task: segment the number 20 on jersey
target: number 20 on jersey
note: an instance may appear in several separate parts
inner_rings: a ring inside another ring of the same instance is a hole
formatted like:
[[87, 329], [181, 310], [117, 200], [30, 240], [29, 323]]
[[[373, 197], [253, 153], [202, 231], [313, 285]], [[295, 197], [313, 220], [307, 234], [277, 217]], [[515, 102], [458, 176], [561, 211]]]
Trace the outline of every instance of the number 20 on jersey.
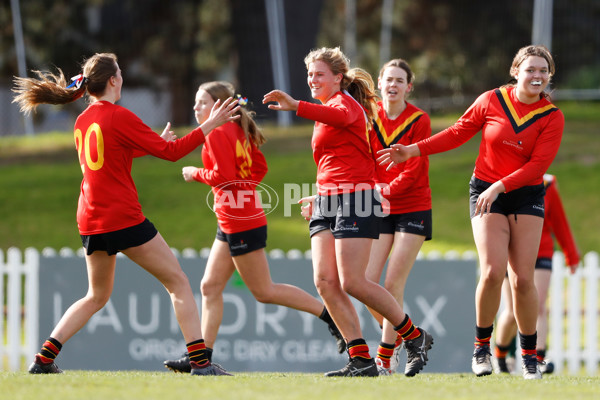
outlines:
[[[81, 130], [77, 129], [75, 130], [74, 135], [75, 144], [77, 149], [82, 171], [83, 173], [85, 170], [85, 164], [90, 170], [94, 171], [99, 170], [104, 165], [104, 142], [101, 128], [97, 123], [93, 123], [88, 128], [83, 139]], [[92, 158], [92, 153], [95, 153], [96, 157], [95, 162]], [[82, 151], [84, 154], [84, 159], [82, 159]]]

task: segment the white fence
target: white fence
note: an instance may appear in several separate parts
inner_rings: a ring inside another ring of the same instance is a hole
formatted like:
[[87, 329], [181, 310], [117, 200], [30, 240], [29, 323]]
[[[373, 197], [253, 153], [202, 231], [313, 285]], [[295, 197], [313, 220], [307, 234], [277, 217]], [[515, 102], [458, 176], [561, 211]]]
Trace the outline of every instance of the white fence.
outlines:
[[[0, 250], [0, 304], [4, 313], [0, 319], [0, 365], [1, 369], [17, 370], [21, 369], [21, 358], [26, 356], [28, 361], [38, 351], [41, 344], [38, 341], [38, 281], [37, 277], [39, 266], [39, 253], [34, 249], [29, 248], [25, 250], [24, 259], [19, 248], [9, 248], [6, 255], [6, 264], [2, 250]], [[3, 289], [6, 288], [6, 297]]]
[[588, 374], [595, 375], [598, 371], [600, 356], [598, 345], [600, 331], [599, 322], [600, 304], [598, 288], [598, 282], [600, 277], [599, 256], [597, 252], [590, 252], [583, 257], [583, 268], [578, 268], [575, 274], [571, 275], [568, 268], [564, 268], [564, 256], [560, 253], [556, 253], [553, 259], [554, 265], [549, 296], [550, 315], [549, 320], [549, 357], [553, 359], [557, 372], [561, 372], [566, 362], [570, 374], [578, 374], [583, 363]]
[[[583, 266], [572, 276], [565, 267], [563, 253], [557, 252], [554, 257], [554, 266], [549, 298], [550, 303], [549, 354], [555, 364], [557, 374], [566, 370], [570, 374], [579, 374], [583, 365], [587, 374], [596, 376], [600, 362], [599, 339], [599, 307], [600, 301], [598, 287], [600, 272], [598, 252], [590, 252], [583, 257]], [[18, 248], [9, 248], [6, 254], [0, 249], [0, 296], [3, 313], [0, 323], [0, 370], [22, 370], [39, 349], [38, 324], [39, 319], [38, 276], [40, 261], [40, 253], [36, 250], [28, 247], [23, 254]], [[453, 251], [442, 254], [432, 251], [425, 256], [421, 254], [419, 258], [434, 259], [474, 259], [475, 252], [466, 252], [462, 254]], [[280, 250], [272, 250], [269, 255], [273, 259], [286, 257], [291, 259], [310, 258], [310, 251], [303, 253], [298, 250], [292, 250], [286, 253]], [[202, 249], [199, 253], [191, 249], [186, 249], [180, 254], [185, 258], [208, 257], [208, 249]], [[76, 254], [71, 249], [62, 249], [58, 255], [64, 257], [72, 257]], [[44, 249], [43, 254], [56, 255], [55, 251], [51, 249]]]

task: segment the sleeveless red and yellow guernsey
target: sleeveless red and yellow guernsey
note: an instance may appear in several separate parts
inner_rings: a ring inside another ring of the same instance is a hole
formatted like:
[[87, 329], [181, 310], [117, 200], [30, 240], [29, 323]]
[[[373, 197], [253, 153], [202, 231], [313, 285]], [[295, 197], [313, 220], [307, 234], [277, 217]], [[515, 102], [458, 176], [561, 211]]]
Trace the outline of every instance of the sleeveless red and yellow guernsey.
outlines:
[[324, 105], [300, 101], [297, 112], [298, 116], [315, 121], [314, 129], [311, 143], [315, 162], [317, 166], [317, 186], [319, 194], [324, 195], [374, 188], [375, 162], [370, 146], [365, 113], [363, 107], [349, 95], [337, 91]]
[[482, 137], [474, 172], [475, 177], [491, 184], [501, 179], [507, 192], [525, 186], [542, 184], [544, 174], [552, 162], [560, 146], [564, 125], [564, 116], [557, 107], [544, 98], [532, 104], [521, 103], [516, 97], [515, 87], [504, 87], [486, 92], [477, 99], [454, 125], [418, 144], [422, 155], [428, 155], [445, 151], [460, 146], [481, 130]]
[[226, 235], [245, 231], [263, 226], [267, 224], [266, 216], [262, 207], [260, 196], [255, 189], [267, 173], [267, 164], [263, 154], [253, 142], [247, 138], [242, 128], [236, 122], [229, 122], [213, 130], [207, 137], [202, 152], [202, 159], [204, 168], [197, 169], [194, 175], [194, 180], [213, 186], [214, 202], [214, 211], [221, 229]]
[[[383, 191], [383, 195], [389, 202], [389, 210], [390, 214], [396, 214], [420, 211], [425, 211], [431, 209], [431, 193], [428, 175], [429, 160], [427, 156], [412, 158], [388, 170], [386, 166], [376, 165], [376, 183], [389, 184], [389, 188]], [[394, 144], [408, 145], [430, 137], [431, 133], [430, 118], [424, 111], [407, 102], [405, 110], [395, 119], [389, 120], [382, 103], [378, 102], [378, 115], [370, 132], [371, 147], [375, 155], [380, 150], [387, 148]], [[388, 205], [384, 201], [383, 206]]]
[[132, 159], [147, 154], [175, 162], [204, 142], [204, 135], [201, 129], [197, 128], [189, 134], [176, 141], [167, 142], [147, 126], [132, 112], [120, 106], [104, 101], [92, 103], [77, 119], [75, 125], [74, 136], [83, 175], [77, 213], [77, 220], [80, 234], [87, 235], [106, 233], [130, 227], [143, 222], [145, 218], [141, 209], [136, 188], [131, 175]]

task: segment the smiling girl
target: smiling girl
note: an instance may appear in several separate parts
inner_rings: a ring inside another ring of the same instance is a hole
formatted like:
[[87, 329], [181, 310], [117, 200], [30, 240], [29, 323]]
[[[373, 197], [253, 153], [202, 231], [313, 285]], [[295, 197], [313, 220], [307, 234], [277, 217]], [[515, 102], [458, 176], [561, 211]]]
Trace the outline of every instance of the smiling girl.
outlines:
[[[345, 344], [340, 333], [323, 304], [304, 290], [292, 285], [272, 282], [265, 249], [267, 238], [267, 220], [256, 188], [267, 173], [267, 163], [259, 147], [267, 141], [253, 118], [254, 113], [242, 106], [237, 112], [238, 120], [226, 123], [215, 129], [205, 142], [202, 151], [203, 168], [187, 166], [181, 171], [185, 182], [199, 182], [212, 186], [214, 197], [214, 209], [217, 219], [217, 230], [201, 283], [202, 305], [202, 330], [204, 334], [208, 358], [211, 362], [213, 350], [222, 320], [224, 307], [223, 293], [235, 270], [258, 302], [281, 305], [312, 314], [327, 323], [329, 331], [336, 339], [340, 354], [345, 350]], [[200, 125], [207, 120], [214, 105], [234, 96], [234, 88], [228, 81], [204, 82], [198, 89], [194, 106], [195, 118]], [[176, 372], [189, 372], [189, 353], [179, 359], [165, 361], [165, 367]]]
[[[380, 228], [379, 239], [374, 241], [366, 274], [368, 278], [375, 282], [379, 282], [389, 255], [389, 260], [384, 283], [386, 289], [403, 305], [404, 288], [410, 272], [423, 243], [432, 238], [432, 224], [431, 193], [428, 174], [429, 164], [428, 157], [417, 157], [388, 170], [383, 165], [376, 168], [376, 180], [383, 197], [388, 201], [383, 203], [389, 206], [389, 215], [383, 218]], [[370, 132], [371, 146], [374, 152], [398, 143], [407, 145], [429, 137], [431, 133], [430, 118], [426, 113], [406, 100], [413, 88], [414, 75], [408, 63], [401, 59], [394, 59], [389, 61], [381, 68], [378, 80], [378, 86], [383, 100], [378, 103], [378, 114], [373, 123]], [[376, 362], [380, 376], [395, 373], [403, 340], [394, 330], [389, 321], [383, 320], [379, 314], [373, 313], [382, 327], [381, 343], [378, 348]]]
[[362, 333], [358, 315], [349, 294], [390, 321], [395, 331], [404, 338], [407, 349], [411, 349], [405, 372], [406, 376], [415, 376], [428, 361], [427, 353], [433, 343], [433, 337], [424, 330], [415, 326], [398, 302], [385, 288], [365, 277], [373, 240], [379, 238], [379, 225], [382, 214], [379, 197], [375, 192], [375, 165], [367, 130], [376, 114], [375, 89], [371, 76], [360, 68], [349, 69], [349, 61], [339, 48], [321, 48], [310, 52], [305, 58], [307, 81], [313, 98], [323, 104], [295, 100], [285, 92], [274, 90], [264, 96], [263, 103], [276, 102], [268, 107], [275, 110], [295, 111], [297, 115], [315, 121], [312, 140], [313, 156], [317, 166], [317, 194], [310, 212], [304, 216], [310, 218], [309, 226], [315, 285], [332, 317], [347, 341], [349, 362], [343, 369], [329, 372], [325, 376], [378, 376], [378, 371]]
[[[213, 366], [208, 360], [197, 308], [191, 286], [177, 259], [157, 229], [143, 214], [131, 172], [133, 159], [147, 154], [171, 161], [177, 161], [205, 142], [205, 136], [220, 125], [236, 120], [237, 104], [231, 97], [213, 105], [207, 119], [185, 137], [175, 140], [169, 124], [161, 136], [155, 133], [132, 112], [116, 104], [121, 97], [123, 79], [116, 55], [109, 53], [98, 53], [87, 59], [83, 65], [82, 73], [71, 79], [73, 83], [68, 85], [61, 69], [56, 73], [36, 71], [38, 78], [15, 77], [15, 102], [19, 104], [22, 111], [29, 112], [41, 104], [67, 104], [87, 95], [90, 104], [76, 119], [74, 129], [74, 138], [83, 177], [77, 212], [77, 222], [85, 254], [89, 284], [88, 293], [69, 307], [43, 345], [29, 369], [32, 374], [62, 373], [55, 361], [63, 345], [85, 325], [89, 319], [107, 303], [113, 291], [118, 251], [122, 253], [158, 279], [168, 292], [189, 354], [188, 367], [193, 375], [224, 375], [223, 371]], [[92, 350], [96, 344], [88, 343]], [[115, 351], [109, 348], [100, 351]]]
[[534, 270], [544, 217], [544, 193], [543, 176], [553, 160], [560, 146], [564, 125], [564, 117], [561, 111], [549, 101], [549, 96], [545, 91], [556, 69], [551, 55], [546, 47], [533, 45], [519, 49], [509, 70], [514, 83], [483, 93], [454, 125], [428, 139], [407, 146], [394, 145], [379, 152], [380, 164], [393, 166], [410, 158], [443, 152], [460, 146], [481, 131], [481, 142], [473, 176], [470, 182], [470, 211], [473, 234], [479, 256], [480, 278], [476, 291], [476, 337], [471, 369], [478, 376], [492, 374], [490, 343], [494, 320], [500, 304], [502, 283], [509, 263], [508, 273], [513, 295], [514, 310], [520, 336], [523, 360], [522, 371], [525, 379], [542, 379], [536, 355], [537, 292], [534, 283]]

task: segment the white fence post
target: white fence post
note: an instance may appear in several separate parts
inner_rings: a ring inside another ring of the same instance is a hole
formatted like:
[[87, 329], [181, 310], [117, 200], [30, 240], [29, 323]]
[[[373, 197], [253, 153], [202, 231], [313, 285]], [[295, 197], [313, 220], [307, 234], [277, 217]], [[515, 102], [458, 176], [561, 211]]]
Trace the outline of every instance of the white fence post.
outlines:
[[550, 310], [549, 313], [549, 347], [548, 356], [554, 361], [556, 374], [562, 372], [564, 363], [566, 359], [565, 354], [563, 351], [564, 335], [563, 331], [564, 327], [563, 323], [565, 310], [564, 307], [564, 299], [565, 287], [564, 280], [566, 273], [564, 266], [564, 256], [560, 252], [555, 252], [553, 258], [553, 269], [551, 277], [551, 283], [549, 297]]
[[20, 367], [21, 343], [21, 275], [22, 255], [20, 250], [14, 247], [7, 250], [7, 276], [8, 280], [7, 285], [7, 353], [9, 357], [8, 364], [10, 370], [18, 370]]
[[549, 297], [550, 305], [550, 313], [549, 330], [550, 338], [549, 357], [555, 364], [556, 373], [562, 372], [566, 363], [569, 373], [575, 375], [580, 373], [583, 363], [587, 374], [593, 375], [597, 374], [600, 355], [598, 347], [598, 336], [600, 331], [598, 313], [598, 281], [600, 277], [600, 270], [597, 252], [589, 252], [583, 258], [583, 266], [577, 269], [575, 274], [571, 274], [565, 264], [563, 253], [556, 252], [553, 258], [553, 270]]
[[6, 351], [5, 345], [4, 330], [4, 314], [5, 310], [4, 305], [5, 268], [4, 255], [4, 251], [0, 248], [0, 304], [2, 311], [0, 318], [0, 363], [3, 363]]
[[25, 343], [23, 347], [23, 354], [28, 361], [38, 351], [41, 344], [38, 337], [39, 327], [39, 281], [38, 277], [40, 254], [35, 248], [27, 248], [25, 251], [25, 260], [24, 271], [26, 278], [25, 285], [24, 302], [25, 318], [24, 322], [25, 336]]
[[585, 309], [585, 341], [586, 345], [585, 358], [585, 364], [587, 373], [591, 375], [596, 375], [600, 358], [598, 346], [598, 337], [600, 329], [598, 322], [598, 281], [600, 278], [599, 260], [598, 253], [590, 252], [584, 256], [584, 266], [583, 274], [585, 277], [586, 292]]
[[[6, 355], [8, 358], [8, 369], [15, 371], [21, 369], [22, 357], [32, 357], [38, 349], [38, 292], [39, 253], [33, 248], [26, 249], [23, 255], [20, 249], [12, 247], [7, 250], [5, 263], [4, 258], [4, 252], [0, 249], [0, 304], [6, 311], [6, 339], [1, 334], [4, 330], [4, 315], [0, 317], [0, 362]], [[4, 288], [6, 284], [6, 304], [4, 304]]]
[[[576, 374], [580, 371], [582, 357], [581, 334], [581, 330], [582, 320], [581, 315], [582, 303], [581, 298], [582, 282], [582, 269], [578, 268], [575, 273], [569, 276], [568, 281], [568, 291], [567, 314], [568, 312], [567, 324], [568, 330], [567, 341], [568, 369], [570, 374]], [[564, 262], [559, 268], [565, 269]]]

